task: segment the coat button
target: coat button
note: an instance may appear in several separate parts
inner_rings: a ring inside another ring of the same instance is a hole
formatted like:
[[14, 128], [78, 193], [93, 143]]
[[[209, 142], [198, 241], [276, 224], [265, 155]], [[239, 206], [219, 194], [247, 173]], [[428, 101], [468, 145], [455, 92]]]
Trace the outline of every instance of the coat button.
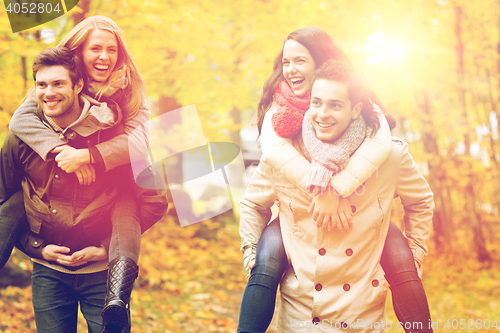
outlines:
[[68, 136], [73, 137], [76, 135], [73, 133], [72, 133]]
[[352, 256], [353, 254], [353, 250], [349, 248], [345, 250], [345, 252], [347, 256]]
[[356, 207], [355, 206], [351, 206], [352, 213], [355, 213], [356, 211]]
[[56, 209], [54, 209], [53, 208], [52, 213], [56, 214], [54, 213], [57, 213]]
[[379, 281], [376, 279], [372, 281], [372, 285], [375, 287], [378, 287], [379, 285]]
[[317, 284], [315, 287], [316, 291], [321, 291], [322, 289], [322, 285], [321, 284]]
[[317, 324], [321, 321], [320, 320], [318, 317], [314, 317], [312, 320], [312, 323], [316, 325]]
[[59, 177], [60, 176], [56, 174], [55, 177], [56, 178], [58, 179]]
[[91, 141], [89, 139], [86, 141], [88, 145], [89, 144], [90, 144]]
[[326, 254], [326, 250], [323, 248], [322, 248], [318, 251], [319, 253], [319, 255], [324, 256]]
[[350, 285], [348, 284], [344, 284], [343, 287], [344, 291], [346, 291], [346, 292], [350, 290]]

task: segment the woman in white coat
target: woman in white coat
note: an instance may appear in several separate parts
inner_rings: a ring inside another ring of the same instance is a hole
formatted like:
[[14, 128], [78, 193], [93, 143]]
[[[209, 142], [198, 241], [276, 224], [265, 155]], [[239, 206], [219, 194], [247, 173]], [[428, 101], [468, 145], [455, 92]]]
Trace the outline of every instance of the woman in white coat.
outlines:
[[[273, 74], [266, 81], [259, 108], [259, 127], [264, 158], [270, 168], [277, 167], [289, 182], [304, 193], [310, 163], [297, 152], [288, 140], [280, 137], [274, 132], [281, 127], [279, 121], [271, 125], [271, 118], [280, 120], [275, 115], [281, 106], [274, 100], [275, 92], [284, 80], [297, 97], [305, 96], [302, 108], [304, 113], [308, 106], [308, 96], [311, 80], [315, 70], [328, 59], [340, 59], [348, 61], [344, 53], [337, 48], [326, 32], [316, 28], [304, 28], [293, 32], [288, 36], [281, 51], [275, 61]], [[244, 227], [240, 227], [243, 240], [242, 249], [245, 255], [245, 267], [252, 268], [251, 275], [242, 302], [238, 332], [265, 332], [272, 318], [277, 286], [288, 264], [288, 260], [283, 247], [279, 220], [275, 220], [264, 228], [265, 224], [257, 224], [258, 228], [249, 236]], [[426, 253], [426, 241], [428, 237], [428, 226], [406, 230], [406, 239], [396, 226], [391, 223], [381, 259], [381, 263], [392, 289], [394, 307], [399, 320], [404, 323], [409, 322], [427, 323], [430, 317], [427, 301], [419, 276], [420, 265]], [[351, 158], [346, 168], [331, 179], [330, 183], [337, 192], [347, 198], [384, 162], [391, 149], [390, 132], [386, 122], [380, 117], [382, 129], [372, 138], [366, 140]], [[331, 197], [330, 212], [326, 204], [320, 202], [322, 195], [317, 195], [313, 200], [316, 209], [313, 218], [320, 224], [329, 220], [329, 215], [337, 214], [338, 201]], [[293, 125], [293, 121], [287, 123], [281, 130], [281, 134]], [[424, 330], [407, 330], [407, 332], [429, 332]], [[360, 215], [359, 211], [353, 220], [357, 221]], [[342, 223], [349, 218], [342, 215]], [[352, 253], [346, 249], [346, 255], [350, 257]], [[377, 102], [376, 97], [372, 94], [371, 100]], [[338, 275], [343, 276], [343, 272], [339, 270]], [[301, 109], [300, 100], [296, 105]], [[340, 227], [347, 225], [339, 223]]]

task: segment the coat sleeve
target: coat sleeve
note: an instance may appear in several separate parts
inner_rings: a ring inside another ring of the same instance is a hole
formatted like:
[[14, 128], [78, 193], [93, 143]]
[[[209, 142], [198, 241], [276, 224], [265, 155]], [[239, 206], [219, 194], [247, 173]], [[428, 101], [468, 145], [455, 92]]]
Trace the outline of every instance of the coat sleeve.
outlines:
[[408, 151], [408, 145], [401, 141], [397, 141], [399, 145], [403, 145], [403, 153], [399, 167], [399, 176], [396, 189], [396, 195], [400, 197], [401, 202], [404, 208], [404, 224], [405, 230], [404, 234], [413, 253], [420, 278], [422, 273], [422, 264], [424, 259], [427, 254], [427, 242], [429, 238], [434, 206], [433, 194], [430, 187], [418, 168], [415, 162]]
[[8, 128], [18, 137], [35, 151], [44, 160], [46, 160], [48, 153], [57, 146], [67, 144], [67, 140], [63, 139], [56, 133], [45, 125], [37, 115], [37, 103], [30, 98], [27, 99], [16, 111], [12, 117]]
[[274, 203], [276, 199], [274, 188], [273, 168], [262, 159], [256, 169], [252, 178], [240, 203], [240, 220], [239, 231], [241, 239], [241, 250], [244, 254], [244, 261], [245, 269], [251, 261], [255, 259], [255, 250], [264, 228], [269, 222], [272, 216], [271, 207]]
[[[331, 186], [344, 197], [351, 195], [362, 183], [366, 181], [387, 158], [391, 150], [391, 136], [389, 126], [383, 114], [380, 111], [378, 114], [381, 125], [379, 130], [372, 138], [367, 138], [350, 158], [348, 163], [344, 170], [333, 176], [330, 181]], [[273, 167], [279, 168], [287, 180], [307, 193], [306, 189], [310, 164], [293, 146], [291, 140], [280, 137], [274, 132], [271, 121], [272, 115], [276, 108], [273, 106], [266, 114], [263, 123], [261, 133], [261, 143], [263, 155]]]
[[272, 116], [276, 109], [276, 104], [273, 104], [272, 108], [266, 113], [262, 126], [261, 133], [261, 144], [263, 156], [269, 163], [273, 167], [281, 171], [287, 180], [298, 187], [306, 193], [308, 193], [307, 189], [308, 171], [309, 173], [310, 164], [307, 159], [300, 154], [294, 147], [290, 138], [283, 138], [279, 136], [274, 132], [272, 122]]
[[[150, 112], [147, 105], [146, 100], [144, 100], [136, 116], [127, 120], [125, 123], [124, 133], [104, 142], [98, 144], [92, 148], [93, 159], [97, 161], [102, 161], [105, 171], [108, 171], [118, 166], [128, 163], [132, 161], [142, 160], [147, 159], [151, 133], [150, 126]], [[45, 125], [36, 114], [37, 107], [35, 102], [28, 98], [19, 108], [12, 117], [9, 127], [12, 132], [27, 144], [38, 154], [45, 160], [49, 152], [56, 147], [61, 145], [68, 144], [66, 140], [60, 138], [60, 136]], [[94, 156], [97, 152], [98, 156]]]
[[8, 200], [12, 195], [21, 189], [21, 183], [25, 175], [21, 158], [25, 149], [28, 149], [26, 145], [21, 142], [12, 132], [9, 132], [3, 144], [0, 154], [0, 204], [2, 204]]
[[108, 171], [124, 164], [135, 161], [148, 159], [149, 149], [151, 135], [150, 120], [150, 112], [147, 105], [146, 100], [144, 100], [136, 116], [127, 120], [126, 119], [124, 133], [104, 142], [100, 143], [95, 146], [102, 158], [105, 171]]
[[32, 258], [43, 260], [42, 250], [45, 245], [48, 245], [48, 243], [42, 236], [31, 231], [27, 222], [26, 225], [21, 226], [21, 227], [16, 240], [16, 247], [20, 250], [27, 255]]
[[21, 218], [14, 220], [20, 214], [20, 210], [24, 212], [23, 196], [23, 192], [21, 188], [21, 182], [25, 175], [21, 156], [26, 153], [25, 150], [29, 149], [26, 144], [22, 143], [12, 132], [9, 132], [3, 144], [0, 155], [0, 168], [1, 172], [0, 195], [0, 202], [4, 207], [2, 213], [8, 214], [5, 221], [2, 221], [3, 227], [8, 228], [19, 228], [16, 237], [16, 247], [29, 256], [33, 258], [43, 259], [41, 252], [41, 246], [45, 244], [42, 237], [32, 232], [26, 219]]

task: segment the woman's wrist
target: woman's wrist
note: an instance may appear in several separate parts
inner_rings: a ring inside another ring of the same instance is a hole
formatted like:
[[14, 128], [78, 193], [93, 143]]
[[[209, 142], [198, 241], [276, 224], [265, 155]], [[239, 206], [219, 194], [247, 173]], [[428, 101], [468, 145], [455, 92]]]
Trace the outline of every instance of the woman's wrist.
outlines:
[[83, 149], [79, 149], [80, 158], [80, 162], [83, 164], [87, 164], [92, 163], [92, 161], [90, 151], [90, 150], [85, 148]]
[[325, 186], [327, 187], [319, 187], [318, 190], [318, 194], [321, 195], [328, 195], [333, 194], [340, 197], [341, 195], [330, 185]]

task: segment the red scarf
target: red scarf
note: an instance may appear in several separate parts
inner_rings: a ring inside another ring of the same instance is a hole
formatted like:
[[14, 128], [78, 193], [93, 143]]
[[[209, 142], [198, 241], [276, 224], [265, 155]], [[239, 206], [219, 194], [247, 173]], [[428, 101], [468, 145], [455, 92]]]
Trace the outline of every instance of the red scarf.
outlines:
[[274, 98], [278, 104], [277, 110], [272, 117], [272, 122], [274, 130], [279, 136], [286, 138], [292, 137], [297, 134], [298, 134], [302, 127], [302, 123], [304, 114], [309, 108], [310, 102], [310, 96], [309, 92], [304, 96], [297, 96], [289, 85], [286, 80], [282, 80], [274, 92]]

